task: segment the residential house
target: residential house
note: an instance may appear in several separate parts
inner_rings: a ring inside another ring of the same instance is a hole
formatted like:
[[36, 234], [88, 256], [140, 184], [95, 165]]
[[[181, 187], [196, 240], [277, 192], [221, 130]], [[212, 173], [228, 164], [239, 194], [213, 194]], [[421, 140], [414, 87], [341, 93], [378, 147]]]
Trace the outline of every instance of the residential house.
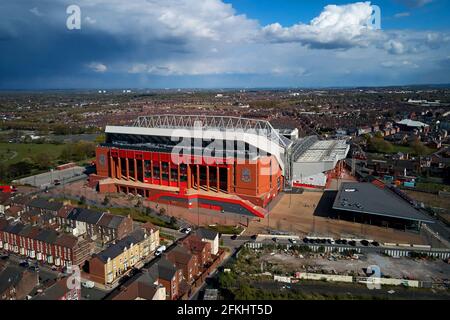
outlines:
[[21, 300], [25, 299], [28, 294], [38, 285], [38, 274], [27, 270], [15, 265], [10, 265], [8, 264], [0, 268], [0, 300]]
[[211, 253], [211, 243], [202, 240], [201, 238], [194, 234], [190, 234], [185, 238], [181, 240], [181, 244], [196, 256], [198, 261], [199, 267], [202, 267], [206, 265], [212, 260]]
[[124, 238], [113, 244], [101, 252], [93, 256], [89, 263], [89, 272], [93, 281], [105, 284], [111, 284], [120, 278], [132, 268], [144, 262], [152, 254], [159, 242], [159, 233], [150, 233], [145, 229], [141, 228], [133, 232]]
[[9, 193], [4, 192], [0, 192], [0, 214], [4, 214], [7, 209], [11, 206], [11, 194]]
[[158, 261], [148, 268], [148, 270], [155, 279], [158, 279], [158, 283], [159, 283], [165, 287], [166, 295], [166, 300], [176, 300], [180, 295], [180, 285], [182, 278], [182, 270], [177, 269], [176, 265], [163, 256]]
[[191, 284], [201, 273], [197, 256], [193, 254], [187, 249], [180, 245], [178, 245], [172, 249], [165, 254], [166, 258], [173, 263], [174, 263], [177, 269], [181, 269], [183, 278], [188, 284]]
[[147, 269], [143, 270], [141, 275], [136, 278], [136, 279], [126, 283], [121, 286], [119, 291], [114, 293], [108, 297], [108, 300], [166, 300], [166, 290], [164, 286], [158, 283], [158, 279], [152, 275]]
[[215, 255], [217, 255], [219, 251], [219, 235], [216, 231], [204, 228], [200, 228], [195, 231], [195, 233], [202, 241], [209, 242], [211, 245], [211, 253]]
[[100, 241], [103, 243], [107, 243], [121, 239], [133, 231], [133, 220], [129, 217], [114, 215], [109, 213], [101, 212], [83, 208], [62, 207], [57, 214], [57, 220], [60, 228], [70, 232], [77, 236], [86, 234], [90, 239]]
[[95, 226], [100, 220], [104, 213], [88, 209], [82, 208], [74, 208], [69, 214], [67, 218], [72, 233], [76, 236], [88, 234], [87, 235], [90, 239], [95, 240], [97, 239], [97, 235]]
[[65, 234], [60, 234], [54, 230], [50, 229], [43, 229], [39, 227], [20, 223], [16, 223], [10, 224], [8, 221], [0, 219], [0, 248], [5, 250], [11, 252], [40, 261], [58, 266], [82, 265], [90, 256], [92, 251], [92, 244], [85, 239]]
[[50, 214], [55, 217], [56, 217], [58, 211], [62, 206], [63, 208], [63, 203], [56, 201], [49, 201], [45, 199], [41, 198], [35, 198], [25, 204], [25, 209], [28, 211], [34, 209], [41, 213], [42, 214], [46, 213]]
[[118, 239], [121, 239], [133, 231], [133, 220], [129, 217], [120, 216], [107, 213], [105, 213], [98, 222], [96, 231], [100, 239], [105, 243]]
[[64, 278], [57, 281], [46, 289], [41, 293], [32, 298], [32, 300], [81, 300], [81, 288], [76, 286], [72, 286], [68, 285], [71, 278]]

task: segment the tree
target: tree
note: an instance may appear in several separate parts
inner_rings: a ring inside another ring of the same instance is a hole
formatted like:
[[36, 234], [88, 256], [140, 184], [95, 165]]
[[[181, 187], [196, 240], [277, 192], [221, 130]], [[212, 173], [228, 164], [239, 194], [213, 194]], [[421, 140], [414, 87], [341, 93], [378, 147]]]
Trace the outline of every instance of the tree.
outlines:
[[421, 142], [417, 139], [415, 141], [411, 142], [410, 146], [415, 154], [420, 156], [427, 155], [430, 151], [428, 147], [427, 147]]
[[79, 201], [79, 205], [80, 204], [82, 205], [86, 203], [86, 197], [85, 196], [81, 196]]
[[32, 155], [32, 159], [38, 168], [39, 169], [46, 169], [50, 168], [53, 159], [50, 154], [42, 152], [40, 153], [39, 153]]
[[169, 225], [175, 226], [177, 223], [177, 219], [173, 216], [171, 216], [170, 219], [169, 223], [171, 224]]
[[107, 206], [108, 206], [110, 202], [110, 198], [107, 196], [105, 196], [103, 200], [102, 205]]
[[393, 152], [394, 149], [391, 143], [381, 138], [380, 138], [375, 137], [370, 139], [368, 143], [368, 147], [369, 151], [371, 151], [381, 153], [389, 153]]
[[94, 142], [98, 144], [103, 143], [105, 142], [106, 138], [105, 134], [100, 134], [95, 138]]

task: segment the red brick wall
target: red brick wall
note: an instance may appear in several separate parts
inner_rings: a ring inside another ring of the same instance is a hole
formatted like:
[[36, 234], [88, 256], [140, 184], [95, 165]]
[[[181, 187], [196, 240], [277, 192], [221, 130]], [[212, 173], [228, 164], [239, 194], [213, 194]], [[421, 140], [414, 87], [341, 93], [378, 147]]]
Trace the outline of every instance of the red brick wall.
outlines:
[[99, 147], [96, 148], [96, 165], [97, 175], [105, 177], [109, 177], [109, 160], [110, 162], [109, 153], [109, 148], [99, 146]]

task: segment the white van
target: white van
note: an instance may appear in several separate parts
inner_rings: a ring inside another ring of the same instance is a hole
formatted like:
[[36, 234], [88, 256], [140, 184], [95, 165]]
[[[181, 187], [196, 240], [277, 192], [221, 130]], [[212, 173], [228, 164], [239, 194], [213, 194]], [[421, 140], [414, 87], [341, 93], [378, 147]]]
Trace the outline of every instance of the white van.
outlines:
[[160, 255], [166, 250], [166, 246], [164, 245], [163, 245], [158, 248], [157, 249], [155, 252], [155, 256], [159, 256]]

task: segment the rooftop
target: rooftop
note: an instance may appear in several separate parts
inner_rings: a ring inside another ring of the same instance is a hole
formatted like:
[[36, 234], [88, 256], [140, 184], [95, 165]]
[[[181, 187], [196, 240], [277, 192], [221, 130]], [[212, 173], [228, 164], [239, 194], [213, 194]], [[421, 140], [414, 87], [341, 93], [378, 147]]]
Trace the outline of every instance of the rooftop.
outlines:
[[297, 162], [308, 162], [329, 161], [333, 161], [345, 158], [348, 152], [349, 148], [345, 140], [317, 140], [299, 155], [295, 160]]
[[394, 218], [426, 222], [434, 222], [424, 214], [423, 214], [406, 201], [386, 187], [382, 188], [370, 183], [343, 182], [338, 192], [333, 204], [333, 209], [364, 213], [369, 214]]
[[199, 127], [203, 130], [214, 130], [225, 131], [229, 130], [233, 131], [238, 130], [242, 130], [245, 132], [254, 133], [265, 136], [269, 139], [275, 141], [284, 147], [288, 146], [290, 141], [281, 135], [279, 133], [268, 121], [264, 120], [227, 116], [197, 115], [181, 115], [168, 114], [164, 115], [141, 116], [137, 118], [133, 125], [134, 127], [153, 128], [178, 129], [190, 129], [195, 127]]
[[113, 259], [117, 257], [124, 252], [124, 248], [130, 248], [131, 244], [135, 245], [143, 241], [145, 234], [145, 230], [139, 229], [129, 235], [110, 246], [98, 254], [97, 253], [97, 258], [99, 258], [103, 263], [107, 263], [108, 259]]
[[83, 222], [90, 224], [97, 224], [101, 218], [104, 213], [88, 209], [80, 208], [75, 208], [69, 213], [68, 218], [68, 219]]
[[195, 233], [196, 235], [203, 239], [214, 240], [218, 235], [219, 234], [215, 231], [210, 229], [202, 228], [200, 228], [195, 231]]
[[411, 127], [428, 127], [429, 125], [425, 123], [422, 122], [409, 119], [404, 119], [396, 123], [403, 125], [405, 125]]

